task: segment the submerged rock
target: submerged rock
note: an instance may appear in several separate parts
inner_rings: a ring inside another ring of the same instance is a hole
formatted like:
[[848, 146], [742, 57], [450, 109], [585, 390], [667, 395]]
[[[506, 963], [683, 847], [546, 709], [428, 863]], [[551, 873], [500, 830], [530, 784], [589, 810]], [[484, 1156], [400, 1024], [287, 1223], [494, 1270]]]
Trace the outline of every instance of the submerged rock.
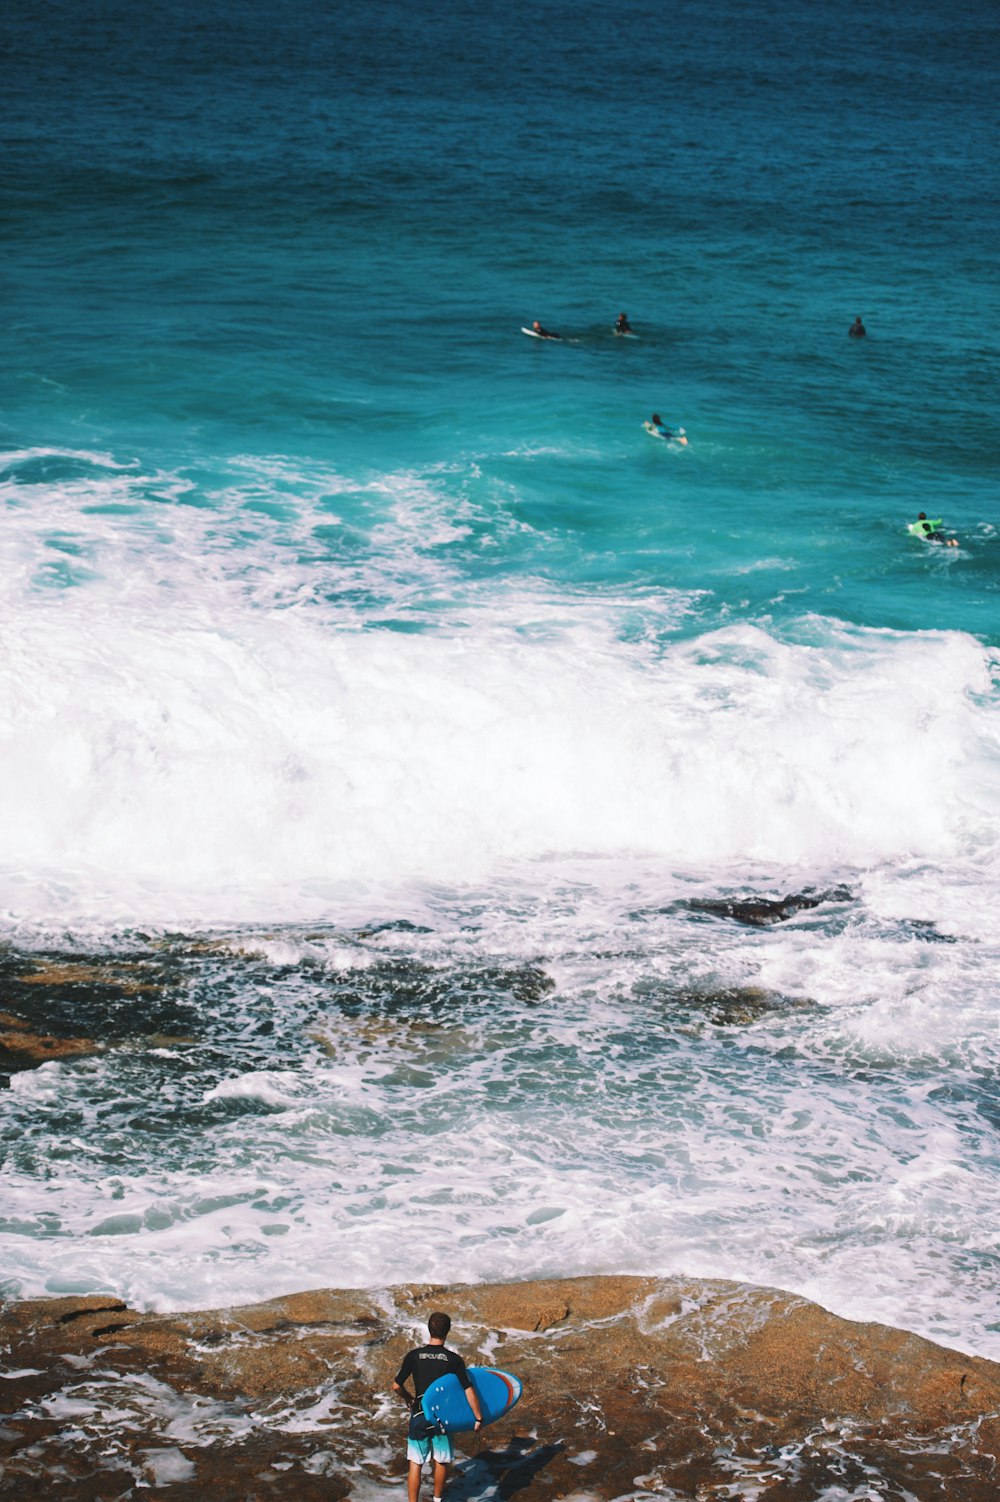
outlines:
[[955, 935], [944, 933], [940, 931], [932, 920], [922, 919], [908, 919], [901, 922], [899, 926], [901, 931], [905, 936], [926, 942], [952, 944], [959, 942]]
[[175, 964], [144, 952], [112, 957], [21, 952], [8, 948], [0, 951], [0, 1069], [6, 1076], [53, 1061], [72, 1061], [118, 1046], [161, 1047], [170, 1042], [189, 1041], [190, 1011], [178, 1000], [180, 975]]
[[482, 1497], [728, 1499], [744, 1496], [787, 1502], [857, 1494], [961, 1502], [995, 1502], [1000, 1448], [1000, 1367], [884, 1326], [853, 1324], [787, 1293], [708, 1279], [582, 1278], [506, 1285], [398, 1288], [378, 1293], [327, 1291], [300, 1294], [249, 1307], [169, 1316], [136, 1313], [116, 1299], [89, 1297], [11, 1304], [0, 1313], [0, 1343], [6, 1354], [0, 1434], [0, 1492], [19, 1498], [136, 1499], [151, 1492], [164, 1499], [374, 1499], [398, 1495], [404, 1472], [404, 1411], [388, 1394], [404, 1350], [421, 1339], [429, 1312], [444, 1307], [455, 1320], [450, 1341], [471, 1363], [508, 1367], [524, 1380], [525, 1396], [509, 1418], [461, 1441], [449, 1502]]
[[35, 1068], [49, 1061], [91, 1055], [99, 1051], [101, 1045], [87, 1038], [59, 1037], [34, 1032], [24, 1020], [9, 1013], [0, 1013], [0, 1069], [3, 1073], [0, 1078], [21, 1071]]
[[188, 1019], [173, 999], [178, 975], [171, 965], [145, 954], [109, 958], [71, 955], [17, 952], [9, 949], [0, 953], [0, 1006], [19, 1028], [59, 1040], [85, 1039], [96, 1045], [132, 1039], [138, 1031], [180, 1032]]
[[808, 1010], [815, 1004], [790, 998], [764, 988], [752, 986], [737, 986], [702, 992], [686, 991], [679, 994], [676, 999], [683, 1006], [718, 1026], [749, 1026], [763, 1017], [780, 1013]]

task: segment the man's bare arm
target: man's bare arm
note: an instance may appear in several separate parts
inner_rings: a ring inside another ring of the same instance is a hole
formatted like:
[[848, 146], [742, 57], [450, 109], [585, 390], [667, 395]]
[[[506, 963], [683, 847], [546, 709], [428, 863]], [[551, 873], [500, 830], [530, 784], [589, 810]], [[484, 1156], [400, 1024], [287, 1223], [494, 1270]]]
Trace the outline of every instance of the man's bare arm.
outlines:
[[480, 1407], [478, 1395], [471, 1384], [465, 1388], [465, 1394], [476, 1420], [479, 1425], [483, 1424], [483, 1419]]

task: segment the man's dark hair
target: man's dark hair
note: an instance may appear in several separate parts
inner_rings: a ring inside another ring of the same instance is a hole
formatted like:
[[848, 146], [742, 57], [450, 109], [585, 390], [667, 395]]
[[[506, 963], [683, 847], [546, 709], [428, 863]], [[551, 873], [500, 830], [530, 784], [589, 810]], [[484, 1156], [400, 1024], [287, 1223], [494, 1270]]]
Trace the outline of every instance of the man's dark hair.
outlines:
[[450, 1318], [446, 1313], [436, 1312], [429, 1317], [428, 1324], [429, 1335], [434, 1339], [444, 1340], [450, 1330], [451, 1324]]

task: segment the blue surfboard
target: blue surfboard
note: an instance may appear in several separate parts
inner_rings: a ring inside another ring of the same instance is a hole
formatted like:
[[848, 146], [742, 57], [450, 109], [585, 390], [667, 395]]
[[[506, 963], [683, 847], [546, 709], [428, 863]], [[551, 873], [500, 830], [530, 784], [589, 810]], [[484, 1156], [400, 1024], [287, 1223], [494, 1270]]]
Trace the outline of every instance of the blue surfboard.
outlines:
[[[458, 1377], [450, 1373], [433, 1382], [422, 1395], [422, 1410], [429, 1420], [442, 1422], [447, 1433], [473, 1432], [476, 1420]], [[477, 1395], [485, 1424], [492, 1423], [510, 1411], [522, 1395], [522, 1383], [516, 1376], [493, 1368], [468, 1367], [468, 1375]]]

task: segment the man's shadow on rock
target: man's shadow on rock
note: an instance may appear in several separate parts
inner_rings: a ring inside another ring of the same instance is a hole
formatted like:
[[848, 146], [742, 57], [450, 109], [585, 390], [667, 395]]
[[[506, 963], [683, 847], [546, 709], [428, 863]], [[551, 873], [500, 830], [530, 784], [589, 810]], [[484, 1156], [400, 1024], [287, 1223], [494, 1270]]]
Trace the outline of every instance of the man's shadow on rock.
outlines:
[[533, 1440], [514, 1438], [504, 1450], [485, 1450], [455, 1469], [448, 1491], [449, 1502], [478, 1502], [489, 1494], [496, 1499], [508, 1499], [528, 1486], [540, 1470], [566, 1448], [563, 1442], [535, 1447]]

